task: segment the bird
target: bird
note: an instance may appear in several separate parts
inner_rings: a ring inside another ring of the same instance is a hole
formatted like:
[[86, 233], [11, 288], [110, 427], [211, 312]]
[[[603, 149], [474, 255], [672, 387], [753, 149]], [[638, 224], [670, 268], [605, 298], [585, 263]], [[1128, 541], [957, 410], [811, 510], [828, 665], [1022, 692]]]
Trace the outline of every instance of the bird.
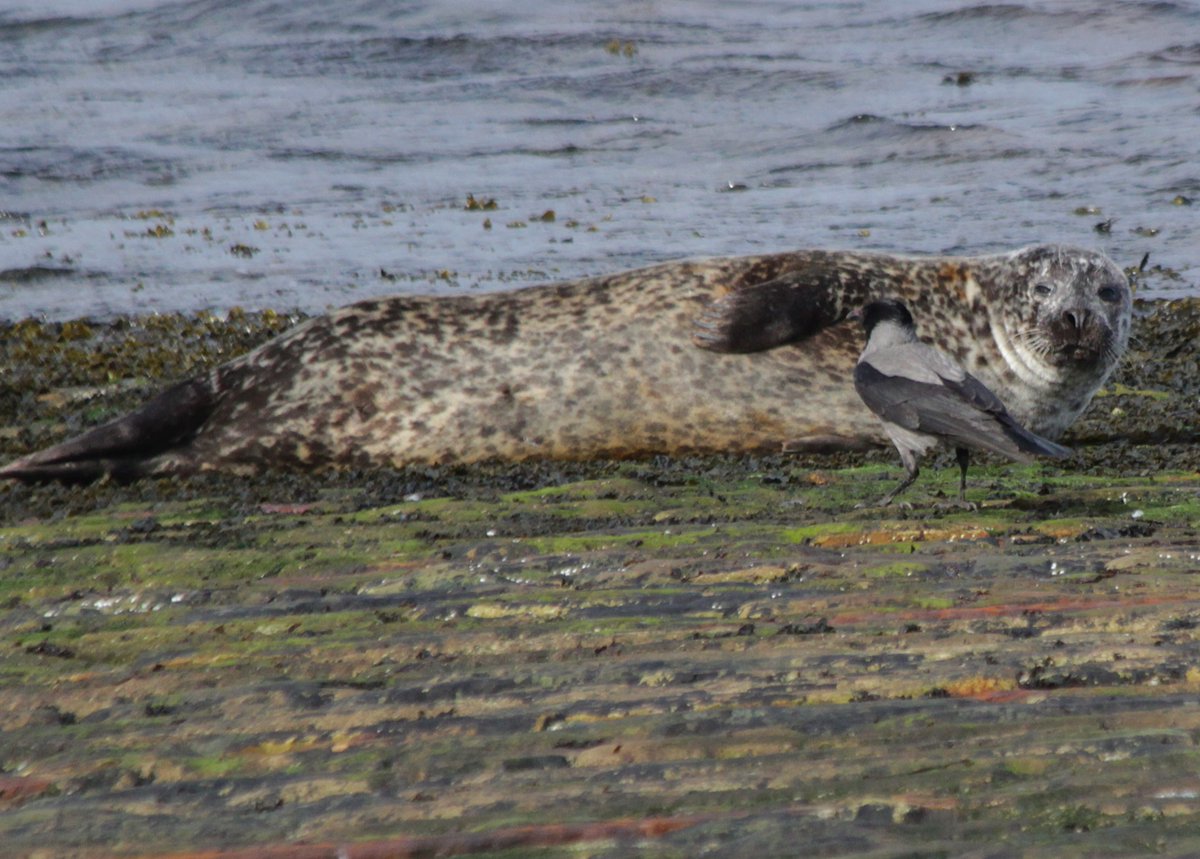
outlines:
[[854, 369], [854, 388], [867, 407], [880, 418], [885, 431], [897, 449], [907, 473], [901, 484], [878, 502], [884, 507], [918, 478], [920, 458], [934, 446], [953, 447], [960, 470], [959, 503], [966, 506], [966, 477], [972, 449], [992, 452], [1020, 462], [1031, 462], [1036, 455], [1064, 459], [1073, 451], [1026, 429], [1011, 415], [999, 397], [944, 352], [919, 340], [912, 314], [903, 303], [893, 298], [869, 302], [857, 314], [866, 333], [866, 345]]

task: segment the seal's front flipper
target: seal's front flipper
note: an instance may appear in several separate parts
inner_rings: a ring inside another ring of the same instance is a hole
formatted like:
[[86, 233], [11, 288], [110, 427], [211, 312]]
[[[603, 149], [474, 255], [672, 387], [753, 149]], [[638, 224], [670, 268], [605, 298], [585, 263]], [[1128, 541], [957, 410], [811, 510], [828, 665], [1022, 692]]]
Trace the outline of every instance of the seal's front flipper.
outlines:
[[133, 480], [151, 472], [150, 459], [185, 443], [193, 437], [211, 413], [216, 403], [214, 387], [208, 376], [181, 383], [163, 392], [135, 411], [60, 444], [19, 459], [0, 469], [0, 478], [37, 482], [53, 480], [76, 483], [93, 481], [107, 475], [119, 480]]
[[693, 342], [700, 347], [714, 352], [737, 353], [761, 352], [803, 340], [844, 319], [850, 308], [858, 303], [865, 291], [848, 273], [813, 265], [757, 284], [738, 287], [709, 304], [694, 322]]

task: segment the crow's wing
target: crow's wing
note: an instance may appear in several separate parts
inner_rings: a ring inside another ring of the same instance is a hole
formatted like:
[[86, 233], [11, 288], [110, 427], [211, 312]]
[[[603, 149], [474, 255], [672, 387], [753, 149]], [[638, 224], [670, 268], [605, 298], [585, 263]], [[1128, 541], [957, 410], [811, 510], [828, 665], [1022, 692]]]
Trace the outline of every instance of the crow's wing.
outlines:
[[917, 380], [903, 373], [903, 360], [900, 374], [882, 371], [874, 362], [886, 357], [886, 353], [900, 350], [886, 350], [858, 363], [854, 374], [856, 390], [869, 408], [883, 419], [909, 430], [939, 437], [945, 444], [989, 451], [1020, 461], [1029, 461], [1031, 452], [1046, 455], [1065, 455], [1066, 450], [1027, 431], [1011, 417], [997, 396], [976, 379], [955, 366], [961, 375], [961, 379], [947, 379], [929, 371], [929, 366], [924, 364]]

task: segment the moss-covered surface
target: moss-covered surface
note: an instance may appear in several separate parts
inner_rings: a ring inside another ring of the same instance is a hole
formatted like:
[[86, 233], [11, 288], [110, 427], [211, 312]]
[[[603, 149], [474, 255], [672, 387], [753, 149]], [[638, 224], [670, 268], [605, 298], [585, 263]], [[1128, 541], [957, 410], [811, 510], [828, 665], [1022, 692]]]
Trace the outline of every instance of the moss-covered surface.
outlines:
[[[935, 503], [956, 491], [956, 469], [928, 470], [909, 494], [913, 510], [863, 507], [900, 476], [892, 453], [805, 460], [777, 457], [613, 462], [153, 481], [126, 486], [0, 487], [0, 855], [156, 855], [226, 849], [245, 856], [428, 855], [548, 856], [859, 855], [1186, 856], [1200, 852], [1200, 508], [1195, 309], [1179, 304], [1146, 308], [1129, 363], [1074, 433], [1079, 455], [1066, 465], [980, 465], [970, 475], [975, 510], [942, 509]], [[6, 459], [133, 404], [166, 377], [194, 371], [268, 335], [279, 318], [130, 321], [115, 328], [17, 325], [0, 334], [5, 357], [0, 442]]]

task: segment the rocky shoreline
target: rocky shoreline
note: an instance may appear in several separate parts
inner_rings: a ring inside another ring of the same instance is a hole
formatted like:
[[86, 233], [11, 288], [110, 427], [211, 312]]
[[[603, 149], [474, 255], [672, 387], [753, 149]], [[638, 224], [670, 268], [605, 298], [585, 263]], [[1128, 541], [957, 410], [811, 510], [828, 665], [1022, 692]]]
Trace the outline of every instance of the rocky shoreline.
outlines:
[[[956, 492], [955, 468], [928, 469], [912, 491], [913, 509], [856, 509], [899, 475], [893, 451], [820, 458], [716, 457], [623, 462], [554, 463], [236, 478], [210, 476], [119, 485], [0, 487], [0, 645], [6, 654], [0, 710], [0, 844], [23, 855], [193, 855], [205, 849], [246, 856], [461, 855], [794, 855], [798, 844], [825, 855], [1190, 855], [1200, 850], [1200, 666], [1195, 657], [1200, 617], [1200, 454], [1198, 418], [1200, 303], [1141, 304], [1130, 354], [1117, 377], [1069, 435], [1078, 455], [1067, 463], [972, 468], [969, 495], [980, 509], [945, 511], [936, 502]], [[134, 405], [159, 386], [250, 347], [293, 321], [271, 313], [155, 318], [101, 325], [17, 323], [0, 331], [6, 382], [0, 398], [0, 456], [7, 459]]]

